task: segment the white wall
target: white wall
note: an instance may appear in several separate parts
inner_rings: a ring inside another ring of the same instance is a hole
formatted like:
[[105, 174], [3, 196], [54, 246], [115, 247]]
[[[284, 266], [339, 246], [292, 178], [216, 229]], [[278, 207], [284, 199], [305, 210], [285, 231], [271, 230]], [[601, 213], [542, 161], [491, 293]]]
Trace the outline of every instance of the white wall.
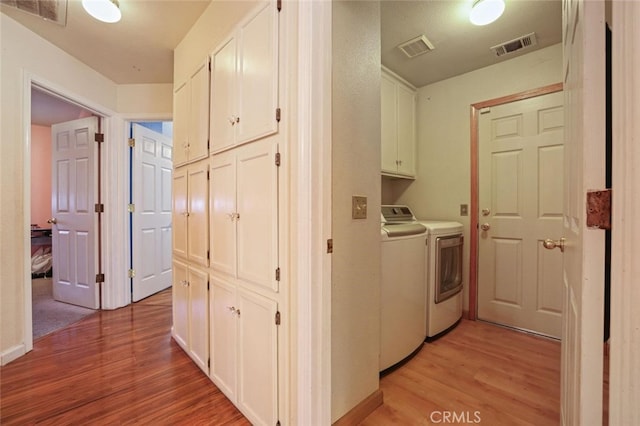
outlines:
[[[29, 100], [30, 88], [24, 82], [32, 79], [52, 89], [60, 92], [111, 118], [105, 129], [107, 139], [104, 149], [104, 167], [103, 191], [107, 208], [104, 219], [104, 259], [107, 281], [122, 282], [127, 275], [124, 261], [126, 228], [125, 216], [117, 213], [125, 210], [125, 144], [112, 143], [124, 134], [123, 122], [118, 116], [118, 85], [3, 14], [0, 14], [1, 55], [0, 72], [0, 163], [0, 224], [0, 260], [0, 362], [6, 363], [30, 349], [30, 339], [25, 339], [25, 335], [30, 335], [31, 320], [25, 308], [25, 302], [30, 296], [25, 290], [30, 281], [26, 282], [29, 260], [25, 255], [29, 223], [29, 212], [24, 211], [30, 207], [29, 186], [30, 175], [25, 164], [29, 164], [30, 150], [27, 141], [30, 135], [29, 117], [25, 117], [25, 101]], [[171, 101], [157, 102], [158, 96], [151, 102], [138, 101], [135, 108], [141, 113], [164, 111], [163, 115], [171, 116]], [[127, 296], [125, 285], [120, 288], [107, 282], [112, 291], [105, 294], [105, 307], [122, 306]]]
[[[336, 420], [379, 388], [380, 300], [380, 229], [379, 218], [380, 196], [380, 129], [371, 123], [380, 123], [380, 10], [378, 2], [333, 2], [332, 40], [333, 44], [332, 97], [332, 206], [332, 225], [333, 233], [331, 321], [332, 346], [332, 422]], [[368, 216], [366, 220], [353, 220], [351, 216], [351, 195], [362, 195], [368, 198]]]
[[[470, 204], [470, 105], [476, 103], [556, 83], [562, 82], [562, 45], [558, 44], [498, 64], [425, 86], [418, 90], [417, 119], [417, 161], [418, 171], [416, 180], [412, 183], [397, 181], [385, 185], [385, 198], [411, 206], [418, 218], [438, 220], [454, 220], [465, 224], [465, 241], [469, 242], [469, 216], [460, 217], [459, 212], [460, 204]], [[469, 281], [469, 249], [468, 244], [465, 248], [465, 286]], [[464, 310], [468, 310], [468, 287], [465, 287]]]
[[117, 112], [124, 114], [134, 114], [138, 113], [166, 115], [165, 119], [172, 116], [173, 84], [169, 83], [165, 84], [133, 84], [119, 85], [117, 88]]

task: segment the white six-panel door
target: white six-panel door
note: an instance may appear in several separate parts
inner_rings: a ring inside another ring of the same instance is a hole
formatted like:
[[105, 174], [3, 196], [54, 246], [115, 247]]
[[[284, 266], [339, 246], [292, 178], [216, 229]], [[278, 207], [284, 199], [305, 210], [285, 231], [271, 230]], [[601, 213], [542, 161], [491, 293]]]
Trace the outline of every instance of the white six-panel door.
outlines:
[[558, 338], [561, 334], [562, 292], [562, 255], [560, 251], [545, 250], [543, 246], [544, 239], [562, 234], [564, 123], [563, 94], [558, 92], [480, 110], [479, 134], [479, 219], [481, 226], [479, 234], [478, 307], [478, 317], [484, 320], [528, 330]]
[[133, 123], [133, 136], [136, 142], [133, 152], [133, 201], [134, 205], [132, 234], [133, 238], [133, 268], [136, 274], [133, 278], [132, 299], [135, 302], [171, 286], [171, 268], [172, 234], [171, 221], [172, 203], [171, 199], [172, 167], [172, 139], [142, 126]]
[[97, 116], [52, 125], [52, 214], [55, 221], [52, 226], [53, 274], [53, 295], [55, 300], [95, 309], [99, 307], [99, 293], [96, 281], [96, 242], [97, 216], [95, 212], [95, 206], [97, 190], [96, 161], [94, 153], [95, 137], [98, 127]]

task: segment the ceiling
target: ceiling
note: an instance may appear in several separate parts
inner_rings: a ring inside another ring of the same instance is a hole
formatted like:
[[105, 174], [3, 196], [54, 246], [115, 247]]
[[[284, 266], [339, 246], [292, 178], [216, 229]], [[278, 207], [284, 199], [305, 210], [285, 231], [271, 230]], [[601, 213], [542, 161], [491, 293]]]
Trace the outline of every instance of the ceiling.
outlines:
[[[480, 28], [468, 22], [468, 14], [473, 0], [434, 0], [406, 1], [386, 0], [381, 2], [381, 43], [382, 63], [417, 87], [422, 86], [509, 59], [561, 41], [561, 0], [506, 0], [505, 14], [494, 23]], [[173, 51], [212, 0], [119, 0], [123, 17], [120, 22], [113, 24], [102, 23], [91, 18], [82, 8], [80, 0], [68, 0], [66, 27], [4, 5], [0, 6], [1, 11], [118, 84], [173, 83]], [[536, 33], [538, 45], [498, 57], [489, 48], [532, 32]], [[407, 58], [396, 46], [423, 34], [436, 46], [434, 50], [411, 59]], [[56, 98], [48, 100], [48, 107], [70, 112], [68, 119], [77, 118], [75, 107], [64, 108]], [[51, 121], [48, 117], [34, 115], [34, 120], [42, 122]], [[46, 101], [46, 96], [37, 96], [33, 99]]]
[[[561, 0], [507, 0], [504, 14], [495, 22], [486, 26], [475, 26], [469, 22], [468, 17], [473, 0], [424, 0], [420, 1], [382, 1], [381, 6], [381, 37], [382, 63], [414, 85], [419, 87], [522, 55], [537, 49], [561, 42], [562, 30]], [[489, 48], [533, 32], [536, 33], [538, 45], [498, 57]], [[434, 45], [435, 49], [412, 59], [408, 58], [397, 46], [422, 34]]]
[[123, 20], [117, 23], [107, 24], [96, 20], [86, 13], [82, 7], [80, 0], [67, 0], [66, 26], [60, 25], [3, 4], [0, 9], [4, 13], [118, 84], [173, 83], [173, 51], [212, 0], [119, 0]]

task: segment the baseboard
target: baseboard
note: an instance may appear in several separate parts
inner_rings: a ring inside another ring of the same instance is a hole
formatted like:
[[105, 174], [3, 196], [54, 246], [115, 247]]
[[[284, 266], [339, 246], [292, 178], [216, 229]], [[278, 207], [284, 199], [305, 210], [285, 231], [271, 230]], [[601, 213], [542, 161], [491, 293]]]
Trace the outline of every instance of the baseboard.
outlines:
[[21, 345], [16, 345], [2, 352], [0, 356], [0, 365], [4, 366], [10, 362], [26, 354], [26, 348], [24, 344], [19, 344]]
[[378, 389], [358, 404], [333, 424], [333, 426], [349, 426], [358, 425], [370, 414], [383, 404], [383, 392], [379, 389]]

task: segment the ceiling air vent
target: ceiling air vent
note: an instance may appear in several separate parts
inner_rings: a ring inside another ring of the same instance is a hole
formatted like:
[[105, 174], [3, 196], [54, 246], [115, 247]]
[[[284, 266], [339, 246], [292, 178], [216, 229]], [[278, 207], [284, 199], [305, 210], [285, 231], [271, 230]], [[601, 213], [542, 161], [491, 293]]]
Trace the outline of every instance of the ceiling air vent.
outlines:
[[56, 23], [66, 27], [67, 0], [0, 0], [0, 4], [16, 8], [22, 11], [42, 18], [48, 21]]
[[407, 57], [412, 58], [428, 52], [434, 49], [434, 45], [427, 39], [425, 35], [422, 35], [417, 37], [399, 45], [398, 47]]
[[523, 49], [528, 48], [537, 44], [537, 41], [535, 33], [531, 33], [513, 40], [491, 47], [491, 51], [492, 49], [498, 57]]

